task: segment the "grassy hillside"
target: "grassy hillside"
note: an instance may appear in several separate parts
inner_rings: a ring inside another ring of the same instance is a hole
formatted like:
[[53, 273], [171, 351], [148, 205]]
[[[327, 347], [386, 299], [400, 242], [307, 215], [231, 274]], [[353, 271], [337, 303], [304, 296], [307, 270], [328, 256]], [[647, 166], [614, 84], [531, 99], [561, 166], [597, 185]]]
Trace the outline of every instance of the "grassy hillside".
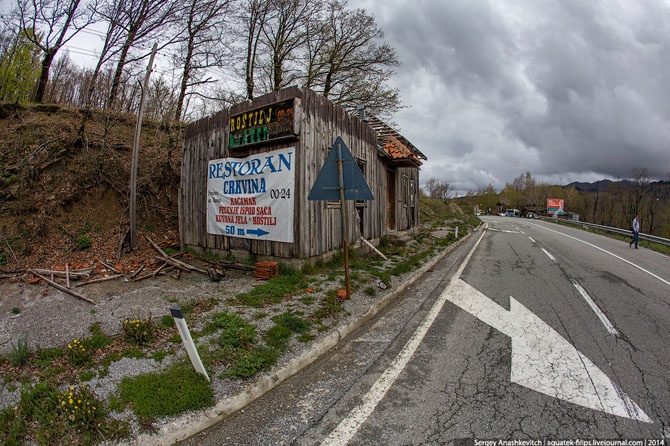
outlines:
[[[62, 262], [87, 263], [99, 260], [116, 261], [123, 238], [128, 228], [128, 195], [131, 160], [136, 118], [129, 114], [108, 114], [92, 113], [88, 118], [85, 133], [79, 135], [82, 119], [81, 111], [53, 105], [23, 106], [3, 103], [0, 107], [0, 267], [7, 270], [35, 267], [51, 267]], [[175, 239], [177, 231], [177, 197], [181, 157], [181, 127], [168, 127], [157, 122], [145, 121], [142, 128], [140, 155], [138, 166], [138, 230], [141, 247], [146, 243], [141, 235], [147, 232], [158, 240]], [[123, 262], [131, 263], [137, 260], [132, 256], [124, 256]]]

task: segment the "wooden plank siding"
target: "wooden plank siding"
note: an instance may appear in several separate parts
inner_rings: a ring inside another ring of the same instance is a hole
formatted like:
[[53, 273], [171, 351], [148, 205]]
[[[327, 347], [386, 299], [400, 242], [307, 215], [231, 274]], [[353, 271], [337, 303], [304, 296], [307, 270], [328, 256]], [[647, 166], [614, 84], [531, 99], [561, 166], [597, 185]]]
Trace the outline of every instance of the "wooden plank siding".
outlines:
[[[418, 196], [414, 207], [409, 206], [408, 190], [402, 191], [403, 178], [412, 179], [418, 189], [418, 168], [397, 168], [379, 154], [377, 133], [367, 124], [312, 90], [292, 87], [235, 106], [189, 125], [185, 130], [179, 206], [180, 241], [183, 247], [191, 247], [226, 254], [231, 250], [247, 252], [263, 258], [290, 258], [303, 260], [321, 256], [343, 247], [340, 209], [324, 201], [308, 201], [307, 197], [337, 136], [341, 136], [358, 162], [376, 200], [357, 204], [363, 216], [362, 223], [357, 217], [357, 205], [354, 201], [345, 201], [350, 242], [362, 236], [368, 239], [380, 239], [387, 231], [387, 167], [396, 170], [396, 195], [398, 202], [395, 214], [397, 230], [408, 229], [413, 222], [418, 225]], [[288, 243], [212, 235], [207, 233], [207, 165], [210, 160], [234, 156], [245, 156], [295, 146], [294, 243]], [[296, 139], [257, 145], [247, 149], [228, 150], [228, 133], [231, 116], [293, 98], [298, 134]]]

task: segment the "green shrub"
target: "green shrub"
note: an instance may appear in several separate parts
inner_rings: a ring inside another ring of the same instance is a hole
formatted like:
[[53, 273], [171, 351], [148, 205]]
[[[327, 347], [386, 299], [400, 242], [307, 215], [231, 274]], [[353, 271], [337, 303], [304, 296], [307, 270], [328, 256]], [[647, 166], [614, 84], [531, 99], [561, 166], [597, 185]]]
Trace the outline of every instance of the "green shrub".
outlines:
[[92, 324], [89, 330], [92, 334], [92, 336], [84, 341], [87, 346], [93, 350], [105, 348], [111, 344], [111, 339], [101, 330], [100, 322], [95, 322], [97, 323]]
[[70, 427], [80, 432], [88, 432], [92, 434], [96, 433], [98, 429], [98, 425], [105, 420], [106, 414], [103, 403], [96, 398], [88, 386], [83, 386], [77, 389], [73, 386], [70, 386], [68, 391], [58, 395], [58, 406], [64, 419]]
[[212, 322], [207, 326], [205, 331], [210, 333], [220, 329], [221, 331], [218, 340], [219, 345], [224, 348], [241, 349], [248, 349], [251, 345], [255, 343], [257, 338], [255, 326], [246, 323], [242, 317], [238, 315], [225, 311], [214, 315]]
[[89, 236], [83, 235], [77, 237], [76, 244], [78, 248], [78, 249], [83, 250], [91, 247], [92, 246], [92, 242]]
[[340, 301], [337, 297], [336, 292], [330, 292], [321, 300], [321, 305], [313, 314], [314, 319], [321, 323], [325, 319], [331, 318], [336, 316], [345, 309]]
[[297, 271], [282, 267], [280, 270], [280, 275], [269, 280], [265, 283], [252, 289], [251, 291], [238, 295], [236, 301], [255, 308], [262, 307], [275, 303], [281, 302], [283, 298], [303, 291], [307, 286], [307, 280], [305, 274], [301, 271]]
[[257, 338], [255, 327], [247, 324], [228, 327], [223, 329], [219, 337], [219, 345], [223, 347], [230, 347], [234, 349], [241, 349], [245, 350], [255, 343]]
[[173, 317], [170, 315], [163, 315], [161, 319], [161, 326], [165, 328], [170, 328], [175, 326], [175, 322]]

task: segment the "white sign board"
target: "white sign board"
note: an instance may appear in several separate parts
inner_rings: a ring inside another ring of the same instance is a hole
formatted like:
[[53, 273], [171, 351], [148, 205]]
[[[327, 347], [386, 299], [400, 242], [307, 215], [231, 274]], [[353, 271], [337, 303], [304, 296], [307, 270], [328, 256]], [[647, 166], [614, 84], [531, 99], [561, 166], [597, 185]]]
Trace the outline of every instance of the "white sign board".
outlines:
[[294, 242], [293, 226], [295, 171], [295, 148], [288, 148], [259, 154], [243, 158], [226, 158], [210, 161], [208, 165], [207, 178], [207, 231], [211, 234], [253, 239], [287, 242]]

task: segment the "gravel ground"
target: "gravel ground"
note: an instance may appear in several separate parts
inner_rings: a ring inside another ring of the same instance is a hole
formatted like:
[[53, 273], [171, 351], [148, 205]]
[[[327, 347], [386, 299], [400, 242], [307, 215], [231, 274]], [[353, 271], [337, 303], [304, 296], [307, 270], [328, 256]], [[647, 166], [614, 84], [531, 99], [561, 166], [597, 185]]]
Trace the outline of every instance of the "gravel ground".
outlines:
[[[214, 282], [202, 274], [191, 272], [182, 274], [178, 279], [168, 275], [136, 282], [125, 282], [121, 279], [75, 288], [77, 292], [96, 302], [95, 306], [44, 284], [28, 284], [22, 280], [0, 283], [0, 355], [6, 355], [19, 339], [26, 337], [31, 348], [63, 348], [72, 340], [91, 336], [89, 329], [96, 322], [108, 336], [120, 335], [122, 320], [126, 318], [161, 318], [175, 302], [184, 305], [190, 302], [210, 301], [213, 297], [218, 299], [218, 304], [208, 310], [206, 314], [214, 314], [225, 309], [246, 315], [248, 320], [255, 324], [259, 333], [272, 326], [271, 316], [288, 310], [303, 311], [309, 315], [314, 309], [295, 298], [261, 310], [269, 315], [261, 319], [252, 318], [260, 309], [245, 307], [232, 307], [227, 298], [249, 290], [257, 284], [251, 272], [229, 270], [220, 282]], [[416, 273], [412, 272], [392, 279], [391, 286], [385, 290], [378, 288], [376, 294], [370, 295], [361, 289], [344, 302], [345, 311], [340, 314], [338, 321], [332, 321], [331, 329], [316, 334], [316, 338], [306, 343], [300, 342], [293, 337], [289, 349], [269, 374], [283, 367], [335, 330], [359, 318], [377, 303], [390, 294]], [[152, 359], [137, 359], [125, 358], [110, 365], [108, 374], [103, 378], [95, 378], [88, 383], [99, 398], [106, 400], [115, 392], [122, 378], [159, 370], [171, 364], [177, 358], [169, 356], [160, 363]], [[255, 382], [218, 378], [215, 372], [211, 377], [216, 401], [221, 401], [248, 390]], [[0, 383], [0, 410], [18, 403], [19, 390], [5, 383]], [[339, 282], [329, 282], [324, 278], [314, 278], [314, 307], [328, 290], [340, 288]], [[208, 319], [204, 313], [193, 320], [186, 319], [190, 329], [200, 330]], [[182, 416], [158, 421], [156, 427], [160, 429], [180, 418], [188, 418], [189, 413]], [[128, 412], [122, 416], [132, 421], [132, 414]], [[435, 236], [440, 237], [446, 235], [436, 231]], [[376, 286], [373, 281], [365, 286]], [[208, 342], [204, 337], [199, 343]], [[181, 348], [179, 354], [186, 355]]]

